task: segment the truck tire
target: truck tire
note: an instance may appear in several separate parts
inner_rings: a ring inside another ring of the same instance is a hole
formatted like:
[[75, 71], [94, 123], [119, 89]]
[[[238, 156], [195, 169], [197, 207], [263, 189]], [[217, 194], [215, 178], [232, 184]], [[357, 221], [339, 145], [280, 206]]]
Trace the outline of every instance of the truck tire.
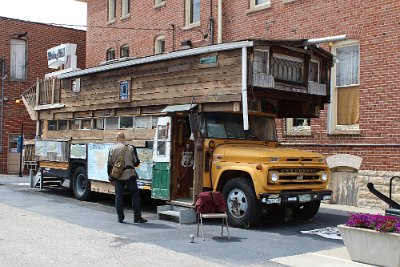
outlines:
[[75, 170], [73, 178], [73, 191], [76, 198], [76, 199], [85, 201], [90, 199], [90, 182], [88, 178], [87, 177], [86, 170], [84, 167], [80, 166]]
[[296, 206], [293, 207], [293, 216], [295, 219], [306, 220], [313, 218], [317, 213], [319, 209], [320, 205], [320, 201], [314, 201], [312, 202], [306, 203], [302, 205]]
[[240, 177], [229, 180], [223, 187], [222, 192], [226, 200], [227, 206], [228, 221], [230, 225], [238, 227], [248, 228], [253, 225], [257, 223], [260, 216], [259, 204], [256, 198], [253, 188], [245, 178]]

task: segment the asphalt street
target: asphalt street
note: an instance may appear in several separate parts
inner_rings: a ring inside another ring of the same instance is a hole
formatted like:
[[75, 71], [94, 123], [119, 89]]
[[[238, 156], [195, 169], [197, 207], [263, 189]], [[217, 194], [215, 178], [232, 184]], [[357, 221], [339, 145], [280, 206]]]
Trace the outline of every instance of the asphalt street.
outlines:
[[[114, 197], [97, 193], [92, 201], [84, 202], [74, 199], [71, 191], [63, 187], [43, 190], [29, 188], [29, 178], [1, 175], [0, 180], [0, 266], [34, 265], [32, 266], [54, 265], [85, 266], [89, 265], [136, 266], [145, 264], [145, 266], [204, 266], [213, 265], [236, 266], [283, 266], [273, 259], [326, 250], [340, 249], [344, 247], [342, 240], [323, 237], [315, 234], [307, 234], [302, 232], [318, 229], [328, 229], [346, 221], [348, 215], [347, 211], [324, 208], [312, 220], [287, 223], [266, 219], [256, 228], [248, 229], [231, 228], [231, 240], [220, 236], [220, 223], [212, 222], [205, 226], [206, 241], [195, 236], [195, 243], [190, 243], [190, 234], [196, 235], [197, 224], [187, 225], [169, 221], [157, 220], [156, 207], [164, 203], [143, 196], [143, 216], [150, 221], [145, 224], [133, 224], [128, 215], [133, 216], [128, 204], [126, 212], [127, 223], [118, 224], [113, 204]], [[129, 203], [129, 197], [125, 203]]]

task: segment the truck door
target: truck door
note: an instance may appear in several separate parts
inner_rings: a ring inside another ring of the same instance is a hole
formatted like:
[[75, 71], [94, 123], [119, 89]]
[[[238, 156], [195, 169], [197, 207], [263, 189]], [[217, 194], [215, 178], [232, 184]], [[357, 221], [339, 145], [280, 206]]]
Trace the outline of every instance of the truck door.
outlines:
[[152, 191], [152, 198], [166, 200], [170, 200], [170, 167], [171, 159], [170, 161], [171, 143], [171, 117], [162, 117], [158, 119], [155, 137], [154, 141], [153, 154], [154, 165], [153, 168]]

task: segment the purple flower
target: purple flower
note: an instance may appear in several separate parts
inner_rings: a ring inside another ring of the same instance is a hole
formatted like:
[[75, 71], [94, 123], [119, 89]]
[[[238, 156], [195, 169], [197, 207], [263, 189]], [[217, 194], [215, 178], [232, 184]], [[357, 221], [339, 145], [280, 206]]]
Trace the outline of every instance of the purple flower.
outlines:
[[400, 218], [392, 216], [378, 215], [359, 213], [351, 213], [346, 225], [350, 227], [363, 228], [375, 230], [381, 232], [389, 232], [400, 233]]

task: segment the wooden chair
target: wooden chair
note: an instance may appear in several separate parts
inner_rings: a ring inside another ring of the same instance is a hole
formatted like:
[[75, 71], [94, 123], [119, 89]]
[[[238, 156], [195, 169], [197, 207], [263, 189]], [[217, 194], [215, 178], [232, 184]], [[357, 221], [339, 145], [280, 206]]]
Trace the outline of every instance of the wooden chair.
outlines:
[[228, 219], [227, 210], [225, 200], [223, 196], [220, 192], [203, 192], [198, 195], [196, 202], [196, 210], [198, 215], [197, 236], [199, 236], [199, 229], [201, 226], [201, 232], [204, 242], [205, 240], [203, 223], [203, 219], [222, 219], [221, 230], [221, 236], [223, 236], [223, 229], [225, 224], [227, 229], [228, 239], [230, 239], [229, 227], [227, 219]]

